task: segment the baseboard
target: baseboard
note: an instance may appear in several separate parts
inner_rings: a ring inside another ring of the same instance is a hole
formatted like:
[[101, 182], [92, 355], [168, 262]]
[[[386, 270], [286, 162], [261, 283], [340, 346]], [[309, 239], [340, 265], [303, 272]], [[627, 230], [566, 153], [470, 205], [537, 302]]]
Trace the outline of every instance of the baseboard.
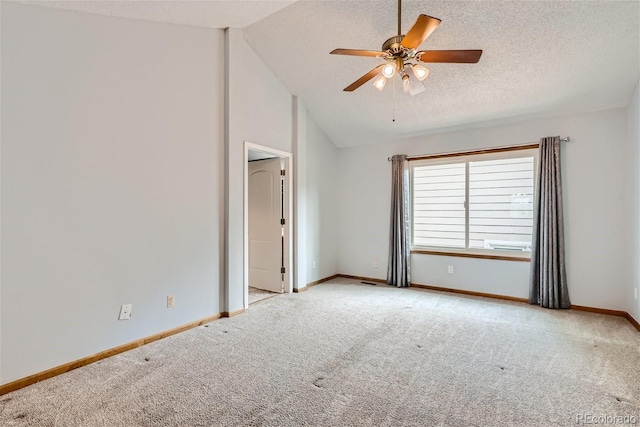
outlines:
[[386, 280], [385, 279], [381, 279], [373, 278], [362, 276], [357, 276], [341, 274], [339, 274], [335, 276], [338, 277], [357, 280], [373, 282], [382, 283], [386, 284]]
[[425, 285], [412, 283], [410, 287], [453, 293], [474, 296], [481, 297], [504, 300], [519, 302], [524, 303], [528, 303], [528, 299], [524, 298], [495, 294], [472, 291], [441, 287], [429, 285]]
[[309, 288], [336, 278], [340, 276], [341, 275], [335, 274], [334, 275], [327, 277], [308, 283], [305, 287], [299, 288], [294, 288], [293, 291], [295, 293], [300, 293], [305, 291], [309, 289]]
[[308, 283], [306, 286], [307, 288], [312, 287], [327, 281], [332, 280], [341, 276], [338, 274], [334, 274], [334, 275]]
[[0, 396], [36, 383], [93, 363], [106, 358], [140, 347], [153, 342], [202, 325], [218, 319], [223, 315], [220, 313], [165, 331], [143, 338], [109, 349], [87, 357], [52, 368], [0, 386]]
[[592, 307], [575, 305], [571, 305], [570, 309], [589, 312], [593, 313], [609, 315], [623, 317], [627, 318], [628, 313], [624, 311], [607, 309]]
[[639, 332], [640, 330], [640, 324], [630, 313], [626, 312], [625, 313], [625, 317]]
[[[411, 283], [410, 288], [417, 288], [438, 291], [461, 294], [505, 300], [520, 302], [527, 302], [527, 300], [523, 298], [514, 297], [495, 294], [484, 293], [457, 289]], [[361, 276], [357, 276], [340, 274], [339, 277], [364, 281], [374, 282], [386, 284], [386, 280]]]
[[628, 312], [620, 310], [615, 310], [598, 308], [583, 306], [571, 305], [571, 309], [601, 314], [623, 317], [629, 321], [639, 332], [640, 330], [640, 323], [633, 318]]
[[[524, 303], [528, 303], [528, 298], [515, 297], [497, 294], [486, 293], [464, 290], [412, 283], [409, 287], [467, 295], [497, 299]], [[640, 330], [640, 323], [633, 318], [629, 313], [624, 311], [598, 308], [584, 306], [572, 305], [571, 309], [595, 313], [623, 317], [629, 321], [639, 332]], [[337, 277], [375, 282], [386, 283], [386, 281], [384, 280], [359, 276], [340, 274]]]
[[230, 318], [244, 313], [245, 311], [245, 309], [244, 308], [231, 312], [229, 312], [225, 311], [220, 313], [220, 317]]

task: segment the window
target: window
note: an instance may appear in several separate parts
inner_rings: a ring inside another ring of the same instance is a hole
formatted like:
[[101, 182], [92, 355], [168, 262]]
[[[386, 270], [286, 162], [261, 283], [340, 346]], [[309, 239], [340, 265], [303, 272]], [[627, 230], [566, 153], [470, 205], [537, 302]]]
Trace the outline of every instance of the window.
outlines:
[[480, 256], [500, 256], [529, 259], [531, 250], [533, 221], [534, 177], [536, 171], [537, 149], [522, 149], [493, 150], [479, 154], [440, 156], [411, 161], [412, 193], [412, 249], [450, 253], [461, 253]]

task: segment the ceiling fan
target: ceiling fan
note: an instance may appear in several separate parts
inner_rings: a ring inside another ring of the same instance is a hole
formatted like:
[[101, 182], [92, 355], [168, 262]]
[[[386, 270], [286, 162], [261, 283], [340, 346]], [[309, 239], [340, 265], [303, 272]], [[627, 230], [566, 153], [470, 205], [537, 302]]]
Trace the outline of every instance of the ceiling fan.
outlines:
[[419, 63], [478, 63], [483, 50], [416, 50], [439, 25], [442, 20], [427, 15], [421, 14], [414, 25], [405, 35], [401, 35], [401, 0], [398, 0], [398, 35], [390, 38], [384, 42], [380, 51], [349, 49], [335, 49], [329, 54], [377, 57], [384, 59], [386, 63], [381, 64], [376, 67], [345, 88], [344, 91], [351, 92], [375, 77], [373, 84], [375, 88], [381, 91], [384, 87], [387, 80], [398, 73], [402, 80], [404, 92], [415, 95], [425, 90], [423, 80], [428, 76], [429, 70]]

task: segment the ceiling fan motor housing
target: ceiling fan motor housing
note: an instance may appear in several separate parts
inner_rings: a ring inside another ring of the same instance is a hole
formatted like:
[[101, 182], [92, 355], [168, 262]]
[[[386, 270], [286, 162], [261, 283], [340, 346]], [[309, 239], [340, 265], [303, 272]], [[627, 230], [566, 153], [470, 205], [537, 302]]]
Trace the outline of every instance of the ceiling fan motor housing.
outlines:
[[389, 59], [393, 59], [400, 58], [404, 60], [412, 59], [415, 55], [415, 49], [410, 49], [400, 44], [405, 36], [403, 35], [398, 35], [390, 38], [383, 43], [381, 50], [384, 52], [388, 52], [390, 57]]

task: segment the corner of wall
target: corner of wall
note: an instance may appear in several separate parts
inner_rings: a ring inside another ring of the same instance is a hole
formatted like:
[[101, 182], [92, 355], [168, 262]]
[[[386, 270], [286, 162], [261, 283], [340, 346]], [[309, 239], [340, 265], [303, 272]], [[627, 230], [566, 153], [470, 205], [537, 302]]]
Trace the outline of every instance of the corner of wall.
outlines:
[[230, 125], [229, 120], [230, 100], [229, 102], [230, 48], [231, 28], [225, 28], [224, 33], [224, 113], [223, 162], [223, 195], [223, 246], [223, 255], [222, 272], [223, 283], [221, 283], [219, 294], [220, 300], [220, 312], [229, 312], [228, 290], [229, 276], [229, 271], [228, 267], [229, 263], [229, 244], [228, 239], [229, 217], [229, 177], [228, 173], [229, 167], [229, 141]]
[[[1, 340], [2, 334], [2, 277], [2, 259], [1, 248], [2, 246], [0, 242], [0, 384], [3, 384], [2, 375], [2, 338]], [[1, 177], [2, 175], [2, 167], [1, 169], [2, 158], [1, 154], [2, 150], [2, 132], [0, 131], [0, 237], [2, 234], [2, 214], [1, 210], [2, 202], [2, 191], [1, 193], [2, 181]], [[2, 62], [1, 60], [2, 56], [0, 53], [0, 98], [2, 91]], [[0, 26], [1, 28], [2, 16], [3, 2], [0, 2]], [[2, 120], [1, 101], [0, 104], [0, 130], [2, 129]], [[1, 45], [1, 31], [0, 33], [0, 47]]]
[[629, 302], [628, 312], [636, 321], [640, 322], [640, 277], [640, 71], [638, 80], [627, 108], [627, 148], [628, 152], [627, 173], [628, 197], [627, 220], [628, 233], [629, 279]]
[[307, 235], [307, 166], [306, 109], [303, 101], [298, 96], [292, 96], [292, 141], [294, 184], [294, 281], [294, 289], [300, 289], [306, 287], [307, 283], [307, 272], [306, 268], [307, 260], [307, 251], [306, 247]]

